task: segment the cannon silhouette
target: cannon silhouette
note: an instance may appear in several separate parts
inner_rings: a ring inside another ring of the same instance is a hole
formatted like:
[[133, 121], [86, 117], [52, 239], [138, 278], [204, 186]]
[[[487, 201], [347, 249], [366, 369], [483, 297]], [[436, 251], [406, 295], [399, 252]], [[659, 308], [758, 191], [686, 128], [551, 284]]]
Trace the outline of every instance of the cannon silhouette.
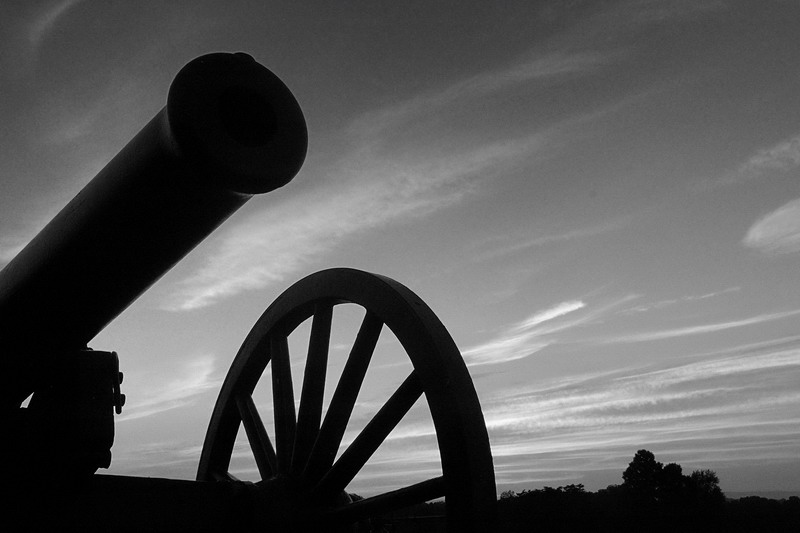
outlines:
[[[88, 343], [133, 301], [251, 197], [285, 185], [298, 173], [307, 152], [307, 126], [297, 100], [277, 77], [246, 54], [215, 53], [192, 60], [175, 76], [165, 106], [0, 273], [0, 405], [5, 432], [3, 455], [16, 488], [0, 521], [26, 531], [54, 525], [88, 531], [348, 530], [367, 519], [417, 503], [444, 497], [449, 531], [488, 531], [496, 498], [492, 461], [484, 419], [469, 373], [453, 340], [429, 307], [402, 284], [382, 276], [345, 268], [323, 270], [297, 282], [276, 299], [258, 320], [237, 353], [214, 408], [198, 466], [197, 481], [96, 475], [97, 469], [110, 466], [115, 416], [124, 406], [117, 353], [88, 349]], [[441, 476], [355, 502], [346, 491], [349, 484], [422, 395], [428, 403], [441, 458]], [[341, 443], [381, 333], [386, 327], [398, 339], [414, 368], [347, 447]], [[351, 303], [364, 309], [364, 317], [324, 416], [323, 405], [334, 307]], [[295, 404], [287, 339], [305, 320], [312, 322], [298, 409]], [[237, 480], [229, 471], [236, 435], [243, 426], [261, 479], [254, 483]], [[275, 432], [270, 436], [251, 395], [268, 367]]]

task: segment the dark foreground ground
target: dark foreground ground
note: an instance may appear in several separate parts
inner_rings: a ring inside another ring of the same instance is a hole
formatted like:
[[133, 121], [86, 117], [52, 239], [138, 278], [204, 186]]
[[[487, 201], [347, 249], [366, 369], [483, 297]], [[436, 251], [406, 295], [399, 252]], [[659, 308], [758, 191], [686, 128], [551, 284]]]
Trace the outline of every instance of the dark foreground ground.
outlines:
[[[524, 492], [498, 501], [497, 532], [626, 532], [800, 532], [800, 497], [777, 500], [753, 496], [737, 499], [727, 499], [715, 505], [693, 504], [689, 502], [642, 502], [618, 489], [611, 488], [594, 493], [581, 491], [568, 492], [560, 488]], [[404, 513], [386, 516], [384, 520], [372, 522], [372, 531], [389, 533], [446, 532], [443, 504], [435, 503], [416, 507]]]

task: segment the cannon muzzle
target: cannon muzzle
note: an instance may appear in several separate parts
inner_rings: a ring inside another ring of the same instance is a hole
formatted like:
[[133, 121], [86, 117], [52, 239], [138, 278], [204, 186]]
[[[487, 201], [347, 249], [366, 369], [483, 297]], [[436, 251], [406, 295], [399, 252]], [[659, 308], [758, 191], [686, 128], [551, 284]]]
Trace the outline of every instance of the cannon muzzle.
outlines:
[[246, 54], [213, 53], [192, 60], [177, 75], [170, 88], [166, 105], [0, 273], [0, 407], [17, 407], [34, 389], [36, 375], [61, 352], [81, 349], [130, 304], [253, 195], [271, 191], [289, 182], [299, 170], [306, 155], [307, 131], [301, 109], [290, 91], [277, 77]]

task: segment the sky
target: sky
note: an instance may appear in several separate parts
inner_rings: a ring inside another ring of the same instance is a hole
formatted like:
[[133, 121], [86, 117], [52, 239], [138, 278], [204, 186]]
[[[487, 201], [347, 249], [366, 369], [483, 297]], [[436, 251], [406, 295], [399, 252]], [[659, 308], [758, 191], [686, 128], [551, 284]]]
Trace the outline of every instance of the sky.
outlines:
[[[387, 275], [405, 284], [429, 304], [449, 330], [469, 367], [488, 428], [499, 491], [583, 483], [591, 491], [616, 483], [637, 450], [647, 448], [661, 462], [717, 471], [723, 491], [800, 491], [800, 92], [800, 2], [699, 0], [458, 2], [187, 1], [117, 2], [62, 0], [1, 3], [0, 15], [0, 265], [7, 263], [164, 105], [170, 82], [185, 62], [211, 51], [246, 51], [282, 78], [304, 109], [310, 135], [306, 164], [288, 186], [250, 201], [89, 343], [91, 347], [119, 352], [128, 402], [117, 421], [111, 473], [193, 479], [216, 394], [243, 339], [267, 305], [296, 281], [323, 268], [345, 266]], [[439, 456], [426, 407], [421, 403], [397, 429], [348, 490], [367, 495], [437, 475]], [[345, 440], [352, 438], [405, 375], [397, 369], [409, 363], [390, 333], [384, 332]], [[345, 308], [331, 350], [332, 375], [344, 363], [358, 310]], [[258, 479], [245, 440], [239, 439], [230, 472], [245, 479]], [[295, 390], [302, 368], [302, 330], [291, 339]], [[270, 421], [268, 383], [256, 389], [256, 403]]]

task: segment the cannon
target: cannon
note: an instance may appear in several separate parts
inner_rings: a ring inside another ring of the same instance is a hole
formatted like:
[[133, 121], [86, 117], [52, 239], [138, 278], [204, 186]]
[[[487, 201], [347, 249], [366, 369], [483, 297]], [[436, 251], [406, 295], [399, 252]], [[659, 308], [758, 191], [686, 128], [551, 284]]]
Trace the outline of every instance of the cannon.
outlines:
[[[189, 61], [172, 82], [165, 106], [0, 273], [0, 413], [5, 431], [3, 454], [17, 489], [2, 520], [26, 531], [57, 525], [61, 528], [89, 531], [312, 531], [364, 530], [366, 520], [414, 504], [444, 498], [449, 531], [489, 531], [496, 497], [492, 459], [484, 420], [471, 378], [455, 343], [431, 309], [406, 286], [383, 276], [346, 268], [323, 270], [298, 281], [268, 306], [238, 350], [217, 399], [200, 456], [196, 481], [96, 474], [110, 465], [114, 418], [125, 407], [118, 354], [87, 347], [95, 336], [149, 287], [250, 198], [286, 185], [299, 171], [307, 151], [307, 127], [299, 104], [281, 80], [247, 54], [213, 53]], [[423, 396], [429, 407], [441, 459], [441, 475], [395, 490], [354, 501], [346, 488], [398, 424]], [[353, 440], [343, 446], [343, 438], [382, 330], [392, 331], [413, 368]], [[323, 409], [335, 308], [345, 305], [359, 307], [364, 315], [327, 408]], [[244, 430], [261, 480], [243, 482], [229, 473], [236, 437]], [[292, 384], [288, 337], [310, 322], [298, 408]], [[271, 384], [274, 431], [271, 436], [252, 395], [262, 377]]]

